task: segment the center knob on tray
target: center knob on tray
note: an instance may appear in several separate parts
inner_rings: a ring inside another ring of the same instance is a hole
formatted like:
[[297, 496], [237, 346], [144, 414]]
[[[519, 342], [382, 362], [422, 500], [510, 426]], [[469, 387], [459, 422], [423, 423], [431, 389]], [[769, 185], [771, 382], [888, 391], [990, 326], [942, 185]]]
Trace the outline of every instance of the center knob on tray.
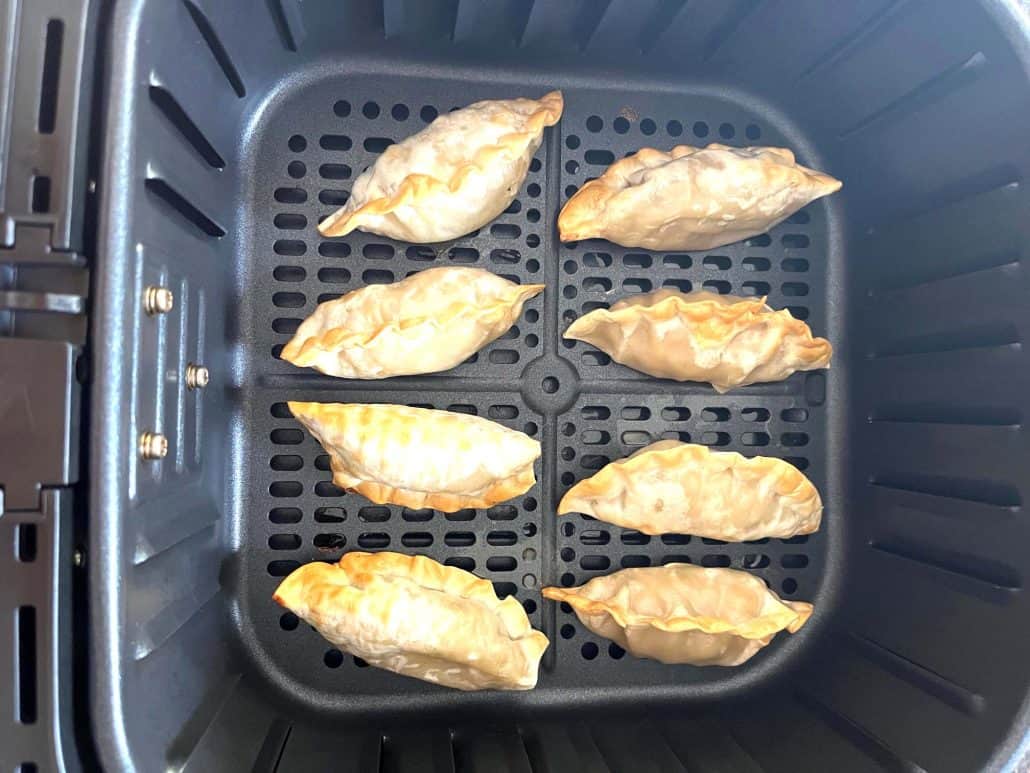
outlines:
[[555, 356], [544, 356], [531, 361], [524, 370], [521, 377], [522, 395], [527, 405], [537, 412], [563, 412], [569, 409], [579, 395], [579, 376], [571, 364], [565, 360]]

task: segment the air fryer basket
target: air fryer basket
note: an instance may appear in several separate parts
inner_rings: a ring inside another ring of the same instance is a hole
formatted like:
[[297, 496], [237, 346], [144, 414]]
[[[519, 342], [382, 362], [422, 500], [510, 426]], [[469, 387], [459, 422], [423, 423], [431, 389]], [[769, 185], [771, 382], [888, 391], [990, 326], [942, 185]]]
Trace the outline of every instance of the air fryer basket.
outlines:
[[[1030, 147], [1030, 93], [1012, 12], [999, 4], [865, 1], [830, 8], [815, 2], [543, 2], [270, 0], [253, 9], [226, 2], [117, 2], [111, 29], [95, 336], [96, 346], [92, 590], [95, 732], [102, 760], [112, 768], [440, 770], [966, 770], [986, 764], [1018, 719], [1030, 679], [1026, 650], [1030, 617], [1022, 587], [1028, 526], [1022, 510], [1030, 453], [1022, 427], [1030, 376], [1021, 345], [1029, 320], [1024, 255], [1030, 220], [1021, 183]], [[356, 549], [416, 552], [474, 571], [519, 600], [551, 641], [535, 691], [461, 693], [394, 676], [338, 651], [270, 599], [279, 580], [298, 565]], [[846, 182], [842, 194], [810, 205], [766, 234], [716, 250], [682, 254], [625, 249], [603, 241], [559, 244], [553, 222], [563, 202], [611, 162], [640, 148], [710, 143], [783, 145]], [[323, 240], [316, 223], [345, 201], [352, 181], [382, 150], [448, 110], [482, 98], [538, 95], [561, 87], [566, 113], [545, 138], [513, 206], [480, 232], [444, 245], [410, 245], [363, 233]], [[544, 444], [536, 487], [510, 503], [451, 514], [376, 505], [332, 486], [325, 451], [290, 417], [286, 400], [407, 403], [478, 414], [528, 433]], [[393, 281], [433, 265], [477, 265], [521, 282], [547, 283], [508, 334], [448, 373], [372, 383], [337, 380], [281, 362], [279, 350], [318, 303], [368, 283]], [[577, 515], [554, 517], [562, 493], [607, 462], [663, 436], [790, 460], [820, 487], [826, 507], [822, 531], [808, 537], [730, 544], [679, 535], [649, 537]], [[833, 368], [719, 395], [707, 386], [650, 379], [560, 335], [570, 321], [623, 295], [661, 287], [767, 296], [835, 343]], [[623, 567], [673, 562], [746, 568], [786, 598], [814, 601], [814, 620], [737, 669], [674, 667], [636, 659], [585, 630], [568, 608], [540, 599], [542, 584], [572, 585]], [[149, 286], [169, 287], [177, 298], [171, 313], [147, 315], [140, 300]], [[141, 460], [137, 445], [143, 432], [163, 432], [171, 446], [164, 460]], [[191, 391], [182, 375], [190, 363], [209, 367], [209, 387]]]

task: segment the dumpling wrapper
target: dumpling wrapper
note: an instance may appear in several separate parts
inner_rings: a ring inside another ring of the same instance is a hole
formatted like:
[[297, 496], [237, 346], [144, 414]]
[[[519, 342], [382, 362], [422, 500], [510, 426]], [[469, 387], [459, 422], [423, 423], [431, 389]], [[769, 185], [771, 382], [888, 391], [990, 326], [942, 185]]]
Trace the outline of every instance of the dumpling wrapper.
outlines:
[[526, 690], [536, 686], [539, 661], [549, 642], [544, 634], [533, 629], [522, 605], [513, 597], [498, 599], [490, 582], [458, 568], [446, 566], [424, 556], [409, 556], [391, 552], [353, 552], [345, 554], [336, 565], [317, 561], [300, 567], [283, 580], [273, 599], [311, 625], [333, 645], [376, 666], [404, 675], [463, 690], [495, 689]]
[[664, 439], [647, 446], [629, 456], [606, 465], [593, 476], [574, 485], [559, 502], [558, 514], [577, 512], [650, 535], [681, 533], [712, 539], [737, 542], [767, 538], [785, 539], [819, 530], [823, 503], [815, 486], [790, 463], [770, 457], [747, 458], [735, 452], [712, 452], [705, 446]]
[[395, 283], [370, 285], [321, 304], [302, 324], [282, 352], [282, 358], [300, 367], [311, 367], [325, 374], [346, 378], [369, 379], [438, 372], [454, 367], [508, 330], [520, 314], [525, 301], [540, 293], [546, 285], [519, 285], [483, 269], [449, 266], [427, 269]]
[[797, 632], [806, 622], [814, 610], [810, 603], [780, 600], [760, 578], [741, 571], [725, 568], [704, 568], [686, 564], [669, 564], [661, 567], [630, 568], [595, 578], [577, 588], [546, 587], [542, 591], [544, 597], [571, 605], [580, 621], [594, 633], [614, 641], [631, 654], [672, 664], [735, 666], [744, 663], [769, 643], [778, 631]]
[[765, 303], [765, 298], [745, 298], [702, 291], [684, 293], [668, 288], [628, 297], [605, 309], [594, 310], [574, 321], [565, 332], [564, 338], [584, 341], [604, 351], [619, 363], [656, 377], [685, 381], [710, 382], [719, 393], [752, 383], [781, 381], [795, 372], [829, 367], [833, 347], [826, 339], [813, 337], [807, 324], [792, 317], [788, 310], [773, 311]]
[[647, 147], [611, 165], [600, 177], [585, 184], [564, 206], [558, 218], [560, 237], [564, 243], [599, 237], [626, 247], [641, 247], [654, 250], [703, 250], [733, 243], [765, 232], [817, 198], [833, 193], [842, 187], [840, 180], [797, 164], [793, 153], [787, 149], [771, 147], [733, 148], [715, 143], [703, 148], [677, 146], [668, 153]]
[[372, 165], [355, 180], [348, 202], [317, 227], [323, 236], [343, 236], [356, 229], [412, 243], [433, 243], [456, 239], [488, 224], [510, 205], [524, 181], [533, 156], [541, 143], [544, 129], [559, 122], [564, 105], [561, 91], [553, 91], [538, 99], [487, 100], [437, 117], [427, 128], [386, 149]]
[[392, 504], [416, 509], [431, 508], [450, 513], [461, 509], [490, 507], [528, 491], [535, 483], [534, 463], [541, 453], [540, 443], [524, 434], [480, 417], [445, 411], [386, 404], [356, 404], [288, 402], [290, 410], [328, 452], [335, 486], [356, 491], [376, 504]]

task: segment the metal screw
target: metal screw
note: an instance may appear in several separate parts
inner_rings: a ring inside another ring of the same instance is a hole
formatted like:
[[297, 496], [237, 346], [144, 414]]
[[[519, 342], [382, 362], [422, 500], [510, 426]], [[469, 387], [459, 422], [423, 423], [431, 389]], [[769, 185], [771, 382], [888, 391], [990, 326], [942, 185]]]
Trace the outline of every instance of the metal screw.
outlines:
[[208, 385], [209, 381], [209, 371], [207, 367], [202, 365], [190, 363], [187, 366], [185, 374], [187, 387], [191, 390], [202, 389]]
[[167, 288], [153, 285], [147, 287], [144, 294], [144, 308], [149, 315], [164, 314], [170, 312], [174, 306], [174, 294]]
[[167, 439], [163, 434], [148, 432], [141, 433], [140, 439], [139, 450], [141, 457], [145, 460], [153, 460], [162, 459], [168, 454], [168, 443]]
[[82, 568], [85, 564], [85, 551], [81, 548], [75, 548], [72, 557], [73, 561], [73, 565], [78, 568]]

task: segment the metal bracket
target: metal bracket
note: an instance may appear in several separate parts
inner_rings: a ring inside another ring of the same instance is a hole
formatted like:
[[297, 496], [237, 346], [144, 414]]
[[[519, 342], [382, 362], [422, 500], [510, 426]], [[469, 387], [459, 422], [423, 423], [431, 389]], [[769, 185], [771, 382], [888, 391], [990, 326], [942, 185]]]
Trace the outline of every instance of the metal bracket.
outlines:
[[85, 310], [89, 278], [81, 251], [87, 188], [85, 178], [94, 41], [90, 40], [95, 5], [46, 0], [39, 2], [0, 0], [0, 114], [8, 117], [0, 123], [0, 487], [3, 491], [0, 509], [39, 509], [40, 488], [49, 485], [67, 485], [77, 480], [78, 386], [74, 370], [76, 349], [85, 343], [87, 324]]
[[86, 181], [98, 4], [89, 0], [0, 0], [0, 409], [0, 769], [61, 771], [81, 768], [72, 719], [73, 586], [72, 547], [72, 485], [78, 481], [80, 379], [76, 372], [77, 356], [86, 342], [89, 275], [83, 254], [85, 213], [94, 187]]
[[72, 604], [58, 604], [58, 590], [70, 588], [73, 570], [70, 543], [72, 498], [70, 490], [45, 490], [36, 512], [8, 512], [0, 521], [0, 555], [4, 556], [0, 574], [0, 664], [14, 672], [0, 678], [0, 771], [67, 771], [79, 768], [70, 720], [73, 700], [70, 676], [72, 655]]
[[[95, 44], [91, 37], [96, 4], [49, 0], [0, 0], [0, 114], [9, 117], [0, 123], [0, 153], [5, 158], [0, 175], [0, 251], [18, 247], [19, 259], [40, 263], [66, 263], [77, 259], [71, 255], [82, 248], [83, 218], [86, 207], [85, 184], [89, 122], [88, 115]], [[10, 262], [10, 258], [0, 253], [0, 262]]]
[[2, 338], [0, 342], [0, 486], [4, 490], [2, 513], [7, 510], [37, 510], [40, 506], [40, 492], [44, 486], [66, 486], [78, 481], [77, 443], [79, 416], [79, 391], [74, 374], [75, 347], [68, 342]]

